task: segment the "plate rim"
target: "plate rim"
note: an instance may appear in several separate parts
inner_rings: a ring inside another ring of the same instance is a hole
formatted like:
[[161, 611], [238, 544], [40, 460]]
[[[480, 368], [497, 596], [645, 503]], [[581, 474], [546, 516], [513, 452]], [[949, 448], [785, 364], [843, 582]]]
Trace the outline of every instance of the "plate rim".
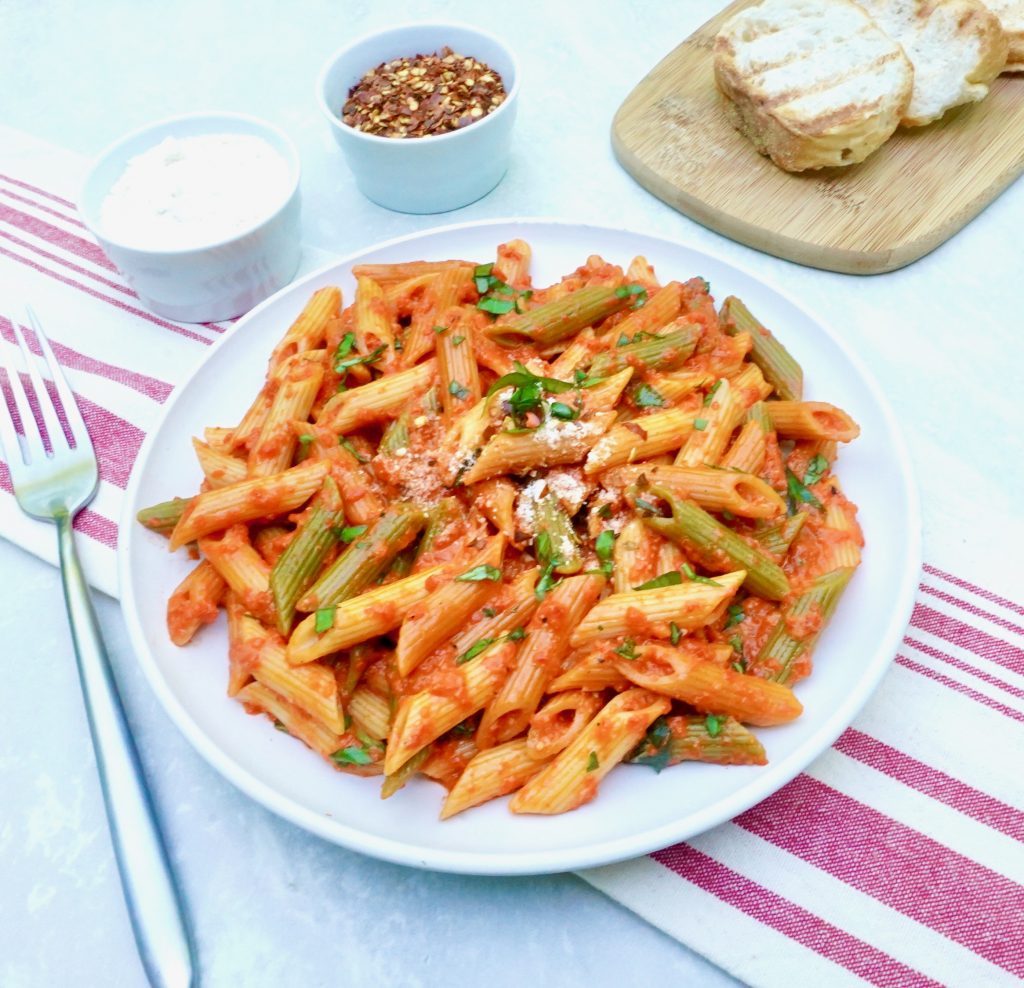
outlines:
[[[205, 761], [235, 787], [271, 812], [308, 832], [347, 849], [406, 866], [460, 874], [496, 876], [540, 875], [607, 865], [642, 856], [696, 836], [733, 818], [785, 786], [828, 748], [862, 709], [891, 665], [910, 619], [922, 563], [922, 528], [920, 494], [903, 431], [884, 392], [864, 362], [831, 325], [770, 280], [708, 248], [626, 227], [582, 222], [566, 218], [511, 216], [467, 221], [432, 227], [367, 245], [333, 259], [278, 290], [239, 319], [205, 354], [171, 394], [138, 451], [125, 492], [119, 525], [117, 567], [121, 611], [135, 659], [168, 717]], [[686, 828], [675, 821], [625, 836], [572, 848], [523, 852], [493, 852], [419, 848], [407, 842], [366, 832], [301, 805], [240, 766], [207, 735], [166, 682], [144, 637], [129, 570], [131, 546], [142, 530], [135, 524], [133, 507], [144, 470], [161, 429], [206, 362], [253, 319], [280, 298], [338, 268], [352, 265], [368, 253], [433, 236], [482, 227], [504, 228], [529, 225], [589, 230], [634, 236], [701, 254], [758, 282], [790, 304], [825, 334], [851, 364], [881, 413], [902, 469], [898, 472], [907, 508], [906, 524], [909, 556], [886, 624], [864, 676], [788, 759], [784, 771], [768, 771], [725, 797], [685, 817]]]

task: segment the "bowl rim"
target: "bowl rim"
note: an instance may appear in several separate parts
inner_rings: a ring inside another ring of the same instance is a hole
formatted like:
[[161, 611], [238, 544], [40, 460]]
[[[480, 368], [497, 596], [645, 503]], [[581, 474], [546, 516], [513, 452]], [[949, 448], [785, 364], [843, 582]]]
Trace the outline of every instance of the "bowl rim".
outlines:
[[[521, 82], [521, 67], [514, 50], [495, 34], [472, 25], [459, 21], [425, 20], [411, 22], [365, 33], [333, 52], [322, 65], [317, 77], [315, 93], [318, 105], [330, 124], [339, 131], [355, 139], [382, 146], [414, 146], [424, 142], [434, 144], [455, 139], [499, 117], [517, 101]], [[368, 41], [405, 31], [430, 28], [455, 28], [488, 40], [506, 54], [512, 66], [513, 78], [512, 88], [506, 91], [506, 99], [496, 108], [468, 126], [442, 134], [435, 134], [412, 138], [395, 138], [365, 133], [345, 123], [328, 105], [325, 93], [326, 80], [329, 73], [341, 59]]]
[[[231, 245], [259, 230], [275, 220], [291, 206], [299, 191], [301, 175], [301, 161], [295, 144], [284, 131], [262, 119], [248, 114], [229, 111], [197, 111], [165, 117], [148, 123], [122, 135], [104, 147], [94, 158], [80, 185], [77, 200], [77, 210], [90, 231], [104, 246], [108, 244], [120, 250], [148, 258], [194, 255]], [[278, 144], [275, 148], [284, 158], [288, 166], [290, 182], [287, 194], [275, 209], [263, 218], [232, 235], [193, 246], [159, 248], [141, 247], [111, 236], [104, 230], [97, 211], [90, 209], [87, 192], [98, 170], [128, 144], [145, 135], [156, 134], [170, 126], [200, 120], [223, 121], [227, 124], [243, 122], [272, 136]]]

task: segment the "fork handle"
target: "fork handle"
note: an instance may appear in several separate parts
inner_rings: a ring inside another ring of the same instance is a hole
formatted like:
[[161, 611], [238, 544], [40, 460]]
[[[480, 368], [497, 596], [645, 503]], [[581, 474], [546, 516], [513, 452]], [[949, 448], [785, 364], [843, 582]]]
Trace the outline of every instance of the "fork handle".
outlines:
[[56, 518], [63, 588], [77, 664], [110, 832], [130, 918], [143, 966], [153, 988], [185, 988], [194, 984], [193, 947], [140, 762], [125, 716], [90, 596], [73, 541], [71, 516], [65, 512]]

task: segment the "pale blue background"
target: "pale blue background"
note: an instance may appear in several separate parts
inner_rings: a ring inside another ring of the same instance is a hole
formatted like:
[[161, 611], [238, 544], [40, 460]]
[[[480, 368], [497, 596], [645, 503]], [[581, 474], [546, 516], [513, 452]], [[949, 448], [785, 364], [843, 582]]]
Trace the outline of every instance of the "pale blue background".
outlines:
[[[965, 485], [992, 475], [991, 446], [976, 443], [982, 422], [1015, 422], [1020, 414], [1020, 363], [1007, 360], [1007, 320], [1020, 325], [1022, 182], [947, 245], [909, 269], [879, 278], [859, 279], [803, 269], [725, 241], [673, 212], [640, 189], [616, 165], [607, 142], [611, 114], [646, 70], [721, 6], [718, 0], [555, 0], [489, 4], [474, 2], [321, 2], [0, 0], [0, 121], [90, 155], [124, 132], [168, 114], [215, 108], [261, 115], [289, 132], [303, 156], [305, 240], [340, 253], [439, 223], [517, 214], [565, 217], [631, 227], [712, 248], [791, 291], [828, 321], [847, 330], [884, 385], [897, 412], [915, 422], [910, 452], [925, 494], [925, 531], [956, 531], [941, 493], [955, 469]], [[369, 860], [306, 835], [243, 798], [199, 759], [164, 715], [133, 662], [117, 607], [104, 598], [99, 612], [197, 932], [204, 984], [217, 986], [506, 985], [736, 984], [717, 969], [569, 875], [529, 879], [473, 879], [422, 873]], [[0, 626], [3, 724], [0, 733], [0, 984], [7, 988], [74, 985], [143, 986], [110, 849], [54, 570], [0, 541]], [[479, 203], [440, 218], [386, 213], [360, 197], [312, 101], [313, 82], [328, 53], [368, 29], [425, 17], [463, 20], [501, 33], [522, 58], [523, 86], [512, 165], [500, 188]], [[1000, 446], [1002, 467], [988, 494], [993, 517], [1008, 516], [1024, 458], [1019, 437], [1010, 432]], [[972, 557], [998, 553], [999, 528], [973, 528]], [[991, 335], [977, 312], [980, 298], [1002, 331]], [[986, 393], [988, 417], [980, 421], [968, 396]], [[921, 360], [921, 338], [927, 339], [928, 372], [907, 376]]]

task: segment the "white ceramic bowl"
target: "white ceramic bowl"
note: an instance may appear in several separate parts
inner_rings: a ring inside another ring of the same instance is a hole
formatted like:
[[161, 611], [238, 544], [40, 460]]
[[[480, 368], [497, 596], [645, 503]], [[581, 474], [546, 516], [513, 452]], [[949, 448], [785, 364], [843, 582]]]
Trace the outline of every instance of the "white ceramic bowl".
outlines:
[[[457, 23], [430, 22], [409, 24], [368, 35], [337, 51], [324, 65], [317, 84], [317, 100], [344, 155], [362, 194], [385, 208], [412, 213], [438, 213], [458, 208], [481, 198], [496, 186], [506, 172], [520, 83], [519, 67], [513, 52], [494, 35]], [[391, 59], [437, 52], [446, 45], [456, 52], [482, 61], [500, 74], [508, 96], [498, 108], [467, 127], [444, 134], [415, 138], [388, 138], [364, 133], [341, 122], [341, 111], [351, 89], [367, 71]]]
[[[846, 341], [850, 335], [828, 329], [794, 301], [759, 278], [707, 252], [639, 233], [546, 220], [510, 219], [443, 227], [369, 248], [304, 277], [249, 314], [204, 355], [204, 362], [163, 407], [161, 421], [150, 431], [136, 461], [125, 497], [118, 545], [122, 610], [136, 658], [170, 717], [211, 764], [261, 804], [311, 832], [364, 853], [418, 867], [485, 874], [527, 874], [596, 866], [666, 847], [734, 817], [785, 784], [834, 741], [853, 718], [889, 666], [909, 621], [920, 570], [920, 508], [901, 429], [884, 395]], [[784, 343], [804, 369], [808, 399], [836, 402], [859, 422], [863, 435], [841, 451], [837, 470], [845, 492], [857, 505], [867, 542], [862, 563], [815, 651], [814, 674], [795, 686], [805, 713], [790, 724], [756, 731], [770, 758], [767, 766], [722, 766], [689, 762], [658, 774], [638, 765], [611, 771], [594, 802], [561, 816], [515, 816], [500, 798], [446, 821], [437, 820], [444, 790], [426, 779], [416, 779], [388, 800], [380, 799], [379, 780], [343, 775], [264, 719], [251, 716], [225, 693], [228, 645], [223, 621], [204, 629], [185, 650], [172, 646], [166, 632], [166, 598], [195, 564], [184, 552], [169, 555], [165, 538], [135, 523], [140, 507], [195, 490], [203, 478], [189, 440], [208, 424], [239, 420], [264, 382], [267, 355], [316, 289], [335, 284], [351, 299], [354, 264], [461, 258], [483, 261], [494, 256], [495, 245], [519, 237], [533, 246], [532, 274], [537, 284], [551, 284], [595, 252], [621, 265], [641, 253], [665, 280], [703, 275], [718, 298], [736, 293], [769, 325], [785, 329]]]
[[[88, 173], [79, 200], [79, 210], [88, 227], [147, 308], [167, 318], [185, 322], [207, 322], [227, 319], [244, 313], [288, 283], [297, 271], [300, 255], [300, 163], [294, 146], [282, 132], [259, 119], [232, 113], [198, 113], [164, 119], [126, 135], [102, 152]], [[138, 247], [108, 235], [101, 221], [102, 202], [131, 159], [169, 137], [181, 138], [222, 133], [242, 134], [262, 138], [284, 158], [290, 173], [290, 190], [285, 200], [272, 205], [267, 215], [258, 224], [231, 237], [197, 247], [158, 250]]]

